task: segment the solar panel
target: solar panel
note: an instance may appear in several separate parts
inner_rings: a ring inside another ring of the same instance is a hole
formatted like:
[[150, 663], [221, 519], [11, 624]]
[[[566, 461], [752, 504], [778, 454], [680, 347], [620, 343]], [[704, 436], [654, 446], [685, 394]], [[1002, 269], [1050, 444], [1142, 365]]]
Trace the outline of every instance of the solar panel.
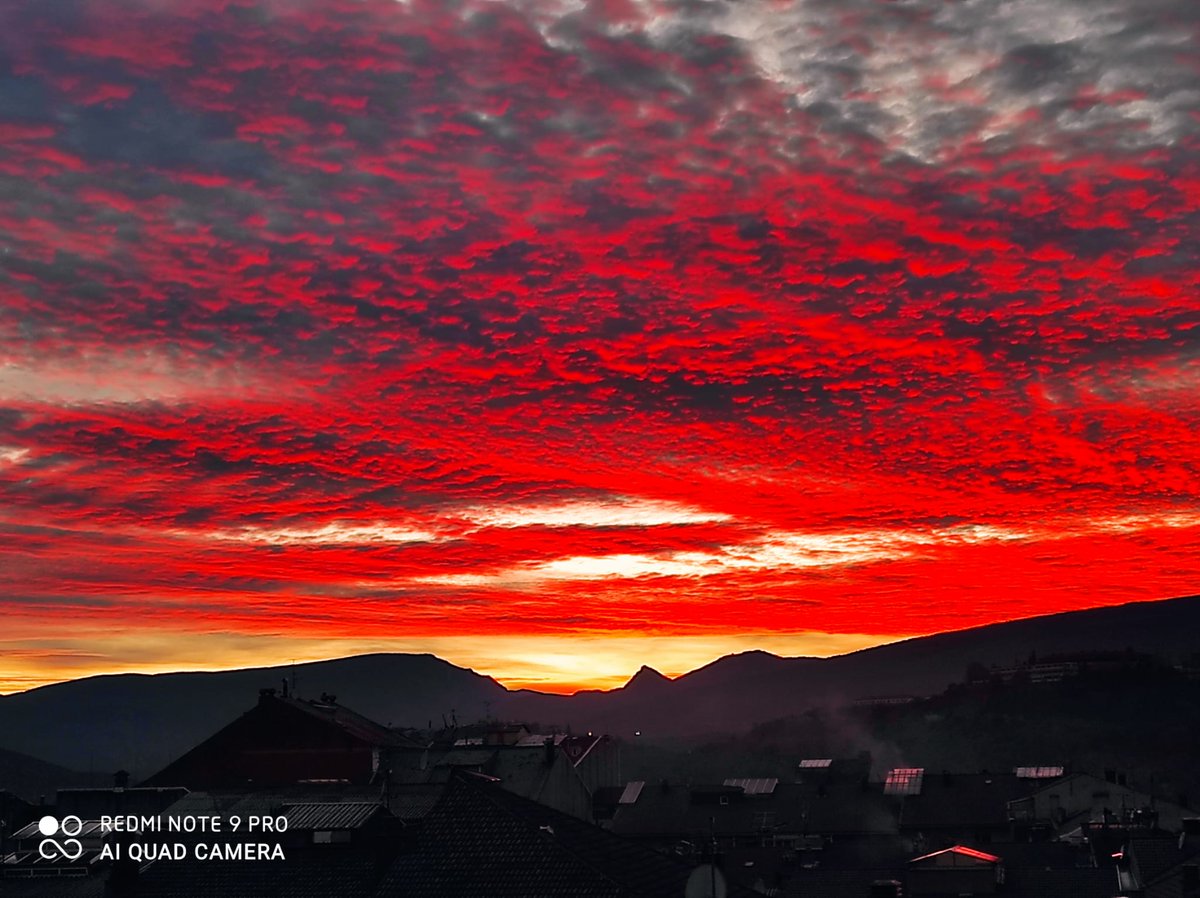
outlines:
[[622, 794], [617, 802], [622, 805], [629, 804], [634, 804], [637, 800], [642, 790], [645, 785], [645, 781], [630, 781], [625, 787]]
[[1061, 766], [1032, 766], [1030, 767], [1015, 767], [1014, 772], [1017, 777], [1023, 779], [1051, 779], [1063, 776], [1065, 769]]
[[778, 783], [778, 778], [733, 778], [724, 780], [724, 785], [742, 788], [745, 795], [764, 795], [773, 793]]
[[884, 794], [897, 795], [920, 795], [923, 782], [924, 768], [895, 768], [888, 773], [884, 785]]
[[832, 759], [824, 758], [826, 759], [804, 759], [799, 762], [799, 768], [804, 769], [825, 769], [831, 767], [832, 763]]

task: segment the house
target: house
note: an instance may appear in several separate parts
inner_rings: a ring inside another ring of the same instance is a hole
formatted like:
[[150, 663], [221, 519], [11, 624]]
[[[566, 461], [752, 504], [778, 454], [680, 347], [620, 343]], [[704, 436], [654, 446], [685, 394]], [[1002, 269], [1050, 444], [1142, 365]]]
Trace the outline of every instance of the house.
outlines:
[[1017, 828], [1050, 830], [1061, 835], [1092, 821], [1136, 828], [1159, 828], [1172, 832], [1181, 832], [1184, 817], [1191, 816], [1192, 812], [1178, 804], [1160, 800], [1129, 785], [1124, 775], [1108, 770], [1103, 778], [1087, 773], [1076, 773], [1048, 781], [1022, 798], [1013, 799], [1008, 805], [1009, 817]]
[[[458, 772], [450, 779], [445, 796], [419, 826], [416, 850], [398, 856], [377, 890], [376, 898], [459, 898], [471, 895], [507, 895], [528, 898], [670, 898], [684, 895], [688, 882], [700, 865], [658, 853], [647, 846], [620, 838], [598, 827], [509, 792], [479, 776]], [[732, 898], [762, 898], [731, 883], [725, 893]]]
[[913, 896], [942, 896], [982, 895], [995, 894], [1004, 883], [1004, 865], [998, 856], [960, 845], [956, 845], [912, 859], [908, 864], [908, 891]]
[[390, 781], [397, 785], [430, 784], [447, 783], [456, 772], [472, 773], [487, 777], [503, 788], [521, 797], [541, 803], [582, 820], [593, 821], [592, 795], [567, 752], [561, 750], [555, 736], [527, 736], [513, 743], [485, 742], [458, 743], [439, 751], [429, 750], [422, 755], [422, 764], [414, 768], [411, 764], [392, 768]]
[[1036, 685], [1056, 683], [1075, 677], [1091, 673], [1111, 673], [1150, 669], [1160, 666], [1162, 662], [1156, 656], [1129, 651], [1092, 651], [1051, 654], [1039, 657], [1033, 652], [1026, 661], [1006, 666], [992, 666], [989, 672], [989, 679], [1005, 683], [1025, 681]]
[[557, 744], [574, 766], [587, 790], [594, 795], [600, 789], [611, 788], [621, 785], [620, 749], [618, 743], [608, 735], [595, 735], [589, 734], [585, 736], [567, 736], [558, 740]]
[[850, 782], [783, 783], [773, 778], [731, 778], [718, 785], [629, 782], [620, 798], [610, 826], [614, 832], [668, 848], [687, 851], [715, 840], [723, 849], [757, 847], [768, 847], [800, 854], [823, 851], [831, 839], [840, 843], [874, 837], [893, 838], [897, 835], [896, 819], [878, 787]]
[[122, 770], [114, 774], [114, 785], [110, 788], [83, 788], [61, 789], [57, 791], [53, 811], [59, 817], [71, 815], [84, 819], [98, 819], [104, 816], [126, 815], [149, 816], [158, 814], [185, 796], [189, 790], [181, 786], [149, 786], [129, 787], [129, 773]]
[[1140, 898], [1200, 898], [1200, 817], [1184, 819], [1182, 832], [1176, 837], [1163, 838], [1139, 837], [1130, 838], [1121, 854], [1121, 883], [1126, 894]]
[[[162, 813], [168, 818], [268, 816], [285, 822], [272, 834], [226, 831], [218, 841], [237, 847], [261, 841], [280, 845], [279, 855], [254, 860], [204, 859], [194, 849], [212, 838], [201, 834], [104, 833], [101, 838], [126, 844], [135, 839], [183, 843], [189, 848], [178, 857], [156, 858], [143, 863], [93, 862], [89, 875], [26, 878], [11, 892], [5, 879], [0, 894], [34, 898], [273, 898], [452, 898], [470, 895], [507, 895], [525, 898], [655, 898], [684, 895], [688, 881], [698, 875], [724, 880], [722, 872], [706, 864], [667, 856], [504, 789], [485, 776], [455, 770], [442, 788], [441, 796], [421, 819], [410, 823], [396, 817], [363, 787], [307, 783], [269, 789], [190, 792]], [[732, 898], [755, 898], [732, 882], [723, 893]]]
[[71, 823], [71, 827], [55, 834], [54, 843], [43, 850], [39, 850], [48, 837], [36, 819], [13, 833], [7, 841], [5, 852], [0, 858], [0, 895], [8, 896], [22, 881], [52, 878], [59, 880], [87, 879], [93, 875], [101, 849], [104, 833], [99, 820], [83, 820]]
[[36, 818], [36, 807], [8, 790], [0, 790], [0, 856], [3, 856], [6, 841], [11, 835]]
[[268, 787], [308, 781], [324, 781], [363, 785], [381, 778], [380, 768], [387, 766], [390, 755], [399, 752], [420, 753], [424, 746], [405, 735], [378, 724], [337, 703], [335, 696], [323, 695], [318, 701], [278, 695], [274, 689], [263, 689], [256, 706], [145, 781], [143, 786], [185, 786], [192, 789], [228, 788], [237, 786]]
[[788, 898], [943, 898], [949, 896], [994, 894], [1006, 898], [1115, 898], [1118, 885], [1115, 867], [1097, 868], [1086, 863], [1087, 854], [1067, 844], [1043, 842], [1039, 843], [1008, 843], [987, 852], [962, 844], [918, 856], [887, 861], [883, 858], [843, 869], [819, 867], [799, 871], [779, 894]]
[[[274, 832], [226, 829], [218, 839], [203, 833], [156, 835], [153, 840], [184, 844], [188, 850], [179, 858], [160, 858], [136, 866], [111, 865], [108, 898], [216, 898], [221, 895], [242, 898], [374, 898], [380, 880], [394, 857], [412, 847], [411, 829], [378, 801], [378, 790], [330, 783], [291, 785], [271, 789], [192, 792], [164, 812], [164, 816], [178, 819], [212, 817], [248, 820], [252, 814], [276, 820]], [[250, 850], [261, 843], [269, 849], [248, 855], [251, 859], [238, 859], [238, 849]], [[225, 856], [213, 858], [211, 846], [197, 853], [197, 846], [226, 845]]]
[[1009, 813], [1009, 803], [1028, 794], [1029, 781], [1013, 773], [994, 773], [983, 771], [976, 773], [924, 773], [903, 792], [894, 792], [900, 831], [912, 840], [916, 851], [932, 851], [960, 843], [982, 844], [1009, 839], [1013, 828]]

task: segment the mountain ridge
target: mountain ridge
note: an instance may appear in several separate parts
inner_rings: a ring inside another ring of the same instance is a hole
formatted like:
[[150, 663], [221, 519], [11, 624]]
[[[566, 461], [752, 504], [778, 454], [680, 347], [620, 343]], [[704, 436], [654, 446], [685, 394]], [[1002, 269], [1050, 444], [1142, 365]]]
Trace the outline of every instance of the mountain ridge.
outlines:
[[293, 665], [151, 674], [105, 674], [44, 686], [0, 698], [0, 746], [73, 770], [111, 772], [123, 767], [140, 776], [149, 775], [241, 714], [257, 700], [258, 689], [296, 685], [299, 696], [335, 693], [344, 705], [389, 726], [433, 727], [448, 718], [466, 723], [488, 717], [606, 732], [626, 738], [639, 731], [646, 738], [690, 738], [705, 734], [744, 731], [761, 722], [882, 693], [931, 695], [963, 679], [969, 664], [1008, 664], [1033, 652], [1125, 649], [1178, 657], [1196, 652], [1191, 635], [1200, 629], [1200, 596], [1187, 596], [1054, 614], [907, 639], [830, 658], [785, 657], [758, 650], [725, 656], [672, 680], [646, 664], [620, 688], [560, 695], [508, 689], [494, 679], [431, 654], [372, 653]]

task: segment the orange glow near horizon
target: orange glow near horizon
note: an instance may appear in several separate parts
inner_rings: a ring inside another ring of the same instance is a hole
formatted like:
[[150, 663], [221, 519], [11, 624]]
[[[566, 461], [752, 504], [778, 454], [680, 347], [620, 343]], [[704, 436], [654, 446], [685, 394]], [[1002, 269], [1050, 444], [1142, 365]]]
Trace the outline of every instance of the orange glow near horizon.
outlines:
[[[437, 637], [426, 640], [320, 640], [261, 638], [230, 640], [227, 635], [172, 635], [159, 646], [146, 646], [142, 638], [103, 640], [99, 637], [84, 637], [83, 642], [106, 645], [107, 654], [57, 652], [60, 667], [51, 667], [51, 659], [31, 653], [8, 656], [9, 678], [0, 680], [0, 696], [71, 680], [117, 673], [155, 674], [201, 670], [213, 671], [301, 664], [375, 652], [428, 653], [496, 680], [507, 688], [566, 694], [582, 690], [607, 690], [623, 686], [645, 663], [671, 678], [690, 672], [722, 656], [757, 649], [784, 656], [804, 655], [826, 657], [893, 641], [897, 637], [802, 633], [789, 636], [765, 634], [701, 638], [606, 635], [575, 637]], [[177, 661], [161, 658], [166, 643], [175, 643]], [[217, 653], [229, 649], [232, 640], [237, 650], [223, 659]]]

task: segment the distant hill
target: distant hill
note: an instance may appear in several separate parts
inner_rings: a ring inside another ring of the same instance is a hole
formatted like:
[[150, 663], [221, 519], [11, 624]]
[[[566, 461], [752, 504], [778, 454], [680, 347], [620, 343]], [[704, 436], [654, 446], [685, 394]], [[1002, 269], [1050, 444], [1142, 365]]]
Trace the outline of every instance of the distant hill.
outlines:
[[795, 714], [814, 706], [838, 706], [860, 698], [885, 694], [932, 695], [965, 678], [968, 664], [1001, 665], [1027, 658], [1031, 651], [1044, 655], [1057, 652], [1132, 649], [1176, 659], [1198, 651], [1194, 634], [1200, 631], [1200, 595], [1050, 615], [907, 640], [828, 659], [778, 657], [765, 652], [749, 652], [722, 658], [655, 689], [632, 688], [649, 679], [645, 668], [624, 689], [565, 697], [518, 692], [507, 709], [512, 716], [567, 723], [627, 736], [639, 731], [647, 738], [741, 731], [760, 722]]
[[[279, 688], [293, 673], [292, 666], [217, 672], [104, 675], [66, 682], [0, 697], [0, 740], [6, 747], [66, 767], [109, 774], [124, 767], [138, 778], [154, 772], [256, 704], [259, 688]], [[455, 713], [460, 721], [474, 721], [486, 715], [489, 701], [498, 704], [509, 693], [494, 680], [429, 655], [375, 654], [295, 665], [294, 670], [298, 695], [315, 698], [324, 692], [337, 695], [340, 702], [386, 725], [425, 727]]]
[[[490, 678], [427, 655], [378, 654], [296, 665], [297, 694], [307, 698], [334, 692], [344, 704], [382, 723], [422, 728], [455, 715], [461, 724], [490, 716], [571, 727], [653, 739], [742, 731], [762, 722], [880, 694], [932, 695], [963, 679], [969, 663], [1008, 664], [1027, 655], [1080, 650], [1135, 650], [1175, 658], [1197, 651], [1194, 634], [1200, 631], [1200, 596], [1052, 615], [908, 640], [829, 659], [779, 657], [760, 651], [728, 656], [671, 681], [646, 666], [621, 689], [564, 696], [508, 690]], [[7, 748], [71, 768], [109, 774], [122, 766], [138, 776], [149, 775], [251, 707], [261, 687], [279, 687], [292, 673], [290, 666], [222, 672], [98, 676], [0, 697], [0, 740]]]
[[898, 705], [875, 705], [813, 710], [763, 723], [740, 735], [668, 746], [626, 739], [621, 757], [623, 775], [629, 780], [719, 782], [728, 777], [794, 777], [798, 758], [852, 758], [864, 751], [871, 753], [872, 775], [879, 780], [894, 766], [919, 766], [931, 771], [971, 772], [986, 769], [1001, 771], [1020, 766], [1060, 765], [1074, 771], [1118, 771], [1139, 788], [1155, 790], [1159, 797], [1195, 808], [1200, 800], [1200, 771], [1195, 762], [1195, 746], [1200, 743], [1200, 682], [1170, 670], [1136, 664], [1128, 670], [1090, 672], [1055, 683], [979, 683], [972, 686], [956, 686], [931, 698]]
[[53, 802], [56, 790], [60, 788], [81, 788], [111, 785], [112, 779], [108, 776], [91, 775], [51, 764], [17, 752], [0, 748], [0, 791], [8, 791], [31, 803], [36, 803], [43, 795], [49, 802]]

